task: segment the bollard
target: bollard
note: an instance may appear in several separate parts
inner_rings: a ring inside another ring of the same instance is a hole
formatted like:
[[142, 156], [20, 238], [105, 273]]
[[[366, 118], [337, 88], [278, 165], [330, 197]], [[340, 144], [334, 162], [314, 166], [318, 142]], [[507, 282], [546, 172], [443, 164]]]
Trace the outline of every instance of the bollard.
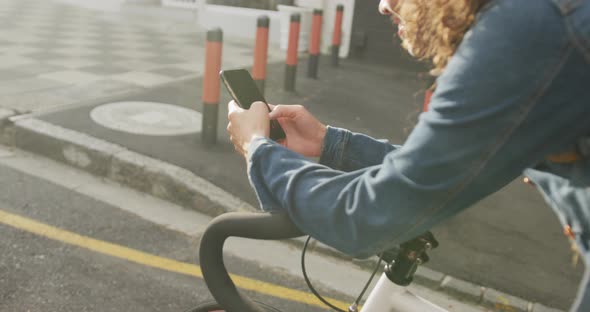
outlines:
[[423, 107], [423, 112], [429, 111], [428, 110], [430, 102], [433, 92], [433, 90], [431, 89], [429, 89], [425, 91]]
[[334, 24], [334, 28], [332, 40], [332, 66], [338, 66], [339, 60], [339, 54], [341, 42], [342, 28], [343, 15], [344, 7], [341, 3], [337, 7], [336, 15]]
[[203, 103], [202, 120], [202, 130], [201, 134], [203, 143], [208, 144], [215, 144], [216, 142], [219, 100], [220, 96], [220, 82], [219, 73], [221, 69], [222, 43], [223, 34], [221, 28], [215, 28], [207, 32], [207, 39], [205, 55], [205, 67], [204, 74], [202, 99]]
[[252, 71], [252, 76], [262, 95], [264, 95], [266, 72], [268, 50], [269, 36], [269, 21], [270, 21], [268, 16], [260, 16], [257, 21], [257, 27], [255, 47], [254, 56], [254, 61]]
[[300, 29], [300, 20], [301, 18], [299, 13], [292, 13], [290, 19], [289, 40], [288, 44], [286, 64], [285, 78], [284, 89], [287, 91], [295, 91], [295, 86], [296, 73], [297, 65], [298, 45]]
[[318, 66], [319, 62], [320, 48], [321, 39], [322, 17], [322, 10], [314, 9], [313, 13], [312, 28], [309, 49], [308, 72], [308, 77], [311, 78], [317, 79]]

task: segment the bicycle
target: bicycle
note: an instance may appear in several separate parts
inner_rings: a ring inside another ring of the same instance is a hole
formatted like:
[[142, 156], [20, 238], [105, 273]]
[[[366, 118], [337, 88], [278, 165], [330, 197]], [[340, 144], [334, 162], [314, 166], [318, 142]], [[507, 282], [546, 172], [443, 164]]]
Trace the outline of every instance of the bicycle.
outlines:
[[[279, 312], [281, 311], [266, 304], [253, 301], [239, 291], [231, 279], [223, 263], [223, 244], [228, 237], [238, 237], [254, 239], [275, 240], [294, 238], [305, 235], [299, 231], [286, 214], [258, 213], [240, 213], [236, 212], [221, 215], [212, 220], [207, 227], [202, 237], [199, 252], [200, 263], [204, 280], [216, 302], [208, 302], [194, 307], [186, 312], [208, 312], [219, 311], [242, 312], [262, 312], [266, 311]], [[379, 260], [371, 277], [355, 302], [349, 307], [348, 312], [356, 312], [361, 299], [383, 260], [387, 263], [380, 278], [363, 305], [363, 311], [408, 312], [414, 311], [425, 312], [446, 312], [446, 310], [412, 293], [406, 288], [413, 280], [413, 276], [419, 265], [429, 260], [426, 252], [439, 246], [432, 233], [428, 232], [418, 237], [400, 245], [399, 250], [389, 250], [381, 254]], [[312, 292], [323, 302], [337, 311], [343, 311], [327, 302], [318, 294], [310, 283], [305, 272], [304, 258], [308, 240], [304, 247], [302, 257], [303, 274]]]

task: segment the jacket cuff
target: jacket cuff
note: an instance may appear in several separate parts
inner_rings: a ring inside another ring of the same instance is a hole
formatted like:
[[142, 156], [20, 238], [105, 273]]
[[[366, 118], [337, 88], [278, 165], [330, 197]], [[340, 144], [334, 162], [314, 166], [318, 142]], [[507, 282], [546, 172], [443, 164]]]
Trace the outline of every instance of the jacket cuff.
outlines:
[[327, 126], [327, 130], [324, 139], [320, 157], [319, 163], [328, 167], [339, 170], [343, 166], [344, 158], [344, 151], [349, 141], [351, 136], [351, 132], [345, 129], [335, 127]]
[[265, 137], [255, 137], [250, 143], [248, 148], [247, 165], [247, 173], [249, 181], [255, 193], [261, 208], [264, 211], [275, 211], [280, 209], [280, 204], [274, 197], [264, 180], [264, 171], [265, 167], [262, 160], [264, 152], [269, 152], [277, 143]]

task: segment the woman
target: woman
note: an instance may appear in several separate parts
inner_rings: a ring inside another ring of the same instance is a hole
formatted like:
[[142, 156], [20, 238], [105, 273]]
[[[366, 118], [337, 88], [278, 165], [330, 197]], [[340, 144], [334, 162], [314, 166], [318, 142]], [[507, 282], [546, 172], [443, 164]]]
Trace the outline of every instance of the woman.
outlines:
[[[269, 114], [263, 103], [256, 103], [246, 112], [230, 102], [228, 131], [237, 150], [246, 157], [249, 177], [263, 209], [287, 211], [300, 230], [352, 256], [365, 257], [415, 237], [501, 188], [523, 173], [536, 184], [577, 243], [584, 261], [590, 262], [590, 146], [585, 138], [590, 135], [590, 0], [471, 0], [381, 0], [379, 11], [384, 14], [396, 13], [393, 20], [400, 23], [399, 31], [405, 48], [415, 57], [431, 60], [437, 79], [429, 109], [420, 115], [419, 121], [403, 146], [396, 146], [345, 130], [323, 125], [300, 106], [278, 106]], [[572, 311], [590, 311], [590, 291], [587, 272]], [[287, 134], [286, 141], [276, 143], [267, 138], [269, 118], [278, 119]], [[311, 162], [303, 156], [320, 156], [319, 164]]]

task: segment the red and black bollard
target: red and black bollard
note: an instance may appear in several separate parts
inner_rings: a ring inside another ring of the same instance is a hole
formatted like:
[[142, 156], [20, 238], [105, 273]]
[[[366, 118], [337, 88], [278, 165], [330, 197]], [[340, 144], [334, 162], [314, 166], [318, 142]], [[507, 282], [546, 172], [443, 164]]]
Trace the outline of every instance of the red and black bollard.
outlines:
[[429, 89], [425, 91], [423, 107], [423, 112], [429, 111], [428, 110], [430, 104], [431, 98], [433, 94], [433, 90], [431, 89]]
[[426, 89], [424, 93], [423, 112], [424, 112], [428, 111], [430, 104], [431, 99], [435, 90], [436, 80], [436, 76], [429, 74], [425, 77], [426, 83]]
[[296, 71], [297, 67], [298, 55], [298, 45], [300, 29], [300, 22], [301, 18], [299, 13], [293, 13], [290, 18], [289, 39], [287, 53], [286, 65], [285, 78], [284, 89], [287, 91], [294, 91], [295, 89]]
[[323, 12], [319, 9], [314, 9], [313, 14], [312, 27], [310, 41], [309, 50], [308, 73], [308, 78], [317, 78], [318, 66], [319, 62], [320, 50], [321, 36]]
[[338, 66], [339, 62], [339, 54], [341, 42], [342, 30], [343, 15], [344, 7], [341, 3], [337, 7], [336, 12], [333, 35], [332, 40], [332, 66]]
[[205, 55], [205, 64], [202, 99], [203, 103], [202, 120], [202, 141], [206, 144], [216, 144], [217, 135], [217, 127], [220, 93], [220, 82], [219, 73], [221, 69], [222, 51], [222, 38], [223, 36], [221, 28], [217, 28], [208, 31]]
[[267, 61], [269, 38], [269, 21], [270, 21], [268, 16], [260, 16], [257, 21], [257, 27], [255, 48], [254, 55], [254, 61], [252, 71], [252, 76], [262, 95], [264, 95]]

